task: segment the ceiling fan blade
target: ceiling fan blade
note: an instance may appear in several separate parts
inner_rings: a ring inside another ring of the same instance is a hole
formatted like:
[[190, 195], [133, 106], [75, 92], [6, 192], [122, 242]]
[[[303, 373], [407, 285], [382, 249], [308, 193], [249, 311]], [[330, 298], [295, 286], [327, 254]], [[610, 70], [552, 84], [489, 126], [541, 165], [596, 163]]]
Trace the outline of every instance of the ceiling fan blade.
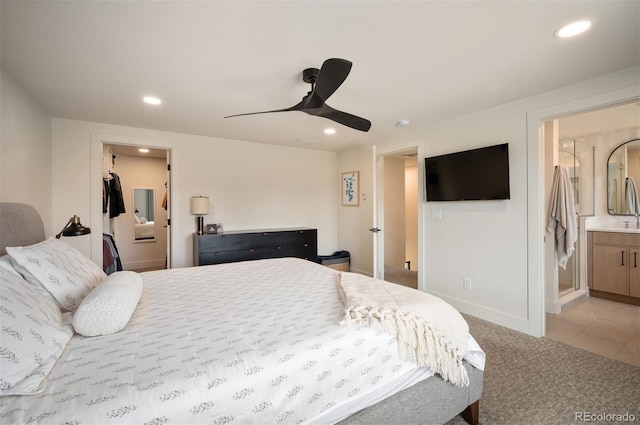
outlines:
[[321, 108], [313, 109], [305, 109], [302, 111], [309, 114], [323, 117], [334, 121], [338, 123], [354, 129], [366, 132], [371, 128], [371, 122], [365, 119], [342, 111], [336, 110], [325, 104]]
[[304, 107], [304, 98], [302, 101], [295, 105], [289, 108], [265, 111], [246, 113], [236, 114], [228, 116], [223, 117], [228, 118], [242, 116], [259, 114], [279, 112], [298, 111], [302, 111]]
[[344, 59], [334, 58], [330, 58], [323, 63], [317, 77], [312, 95], [309, 99], [306, 106], [308, 108], [320, 108], [325, 102], [341, 85], [345, 80], [349, 74], [353, 63]]

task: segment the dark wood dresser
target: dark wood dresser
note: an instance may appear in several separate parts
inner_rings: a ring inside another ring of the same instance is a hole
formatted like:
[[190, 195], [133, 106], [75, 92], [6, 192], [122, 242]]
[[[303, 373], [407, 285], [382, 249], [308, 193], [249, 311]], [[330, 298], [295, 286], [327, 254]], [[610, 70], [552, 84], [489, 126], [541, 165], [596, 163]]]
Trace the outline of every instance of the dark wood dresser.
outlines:
[[286, 228], [284, 229], [264, 229], [237, 231], [229, 231], [219, 234], [206, 234], [200, 235], [194, 234], [194, 246], [193, 253], [195, 266], [207, 265], [270, 258], [293, 257], [307, 259], [315, 262], [317, 258], [317, 229], [307, 228]]

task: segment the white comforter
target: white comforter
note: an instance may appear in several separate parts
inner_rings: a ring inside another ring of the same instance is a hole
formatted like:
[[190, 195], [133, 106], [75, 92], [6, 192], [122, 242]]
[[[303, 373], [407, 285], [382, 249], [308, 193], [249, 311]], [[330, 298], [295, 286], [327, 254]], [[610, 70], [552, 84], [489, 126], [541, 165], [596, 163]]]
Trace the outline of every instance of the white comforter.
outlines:
[[339, 326], [344, 307], [336, 288], [336, 271], [304, 260], [277, 259], [143, 273], [145, 292], [129, 324], [120, 333], [94, 338], [74, 337], [50, 376], [44, 394], [0, 398], [0, 423], [75, 424], [244, 424], [333, 422], [360, 408], [368, 396], [383, 393], [389, 384], [424, 379], [431, 374], [411, 363], [399, 360], [394, 335], [376, 334], [368, 327]]
[[135, 239], [150, 239], [154, 238], [155, 234], [155, 223], [152, 221], [148, 221], [144, 223], [135, 223], [134, 226], [135, 235]]

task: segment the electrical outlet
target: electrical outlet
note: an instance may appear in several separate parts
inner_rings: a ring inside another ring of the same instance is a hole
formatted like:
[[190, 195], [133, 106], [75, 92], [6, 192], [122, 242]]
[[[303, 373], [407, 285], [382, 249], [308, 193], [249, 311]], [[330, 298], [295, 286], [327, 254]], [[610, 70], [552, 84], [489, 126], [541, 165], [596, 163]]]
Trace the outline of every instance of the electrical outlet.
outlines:
[[437, 208], [432, 208], [431, 212], [432, 214], [432, 219], [442, 219], [442, 213], [441, 209]]
[[467, 277], [464, 277], [463, 282], [463, 288], [467, 290], [471, 290], [472, 288], [472, 282], [471, 278]]

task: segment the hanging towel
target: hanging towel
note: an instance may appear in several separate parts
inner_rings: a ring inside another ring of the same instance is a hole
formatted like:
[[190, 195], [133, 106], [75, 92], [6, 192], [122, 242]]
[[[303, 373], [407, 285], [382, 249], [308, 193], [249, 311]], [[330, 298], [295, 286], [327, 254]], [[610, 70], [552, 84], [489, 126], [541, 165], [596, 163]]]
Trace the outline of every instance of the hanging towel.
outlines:
[[636, 185], [633, 177], [627, 177], [625, 185], [625, 202], [627, 210], [627, 214], [635, 215], [636, 213], [640, 213], [640, 205]]
[[573, 253], [575, 244], [578, 236], [577, 219], [572, 185], [567, 167], [563, 166], [557, 166], [555, 170], [549, 209], [549, 220], [547, 229], [550, 233], [555, 231], [555, 239], [559, 265], [564, 269], [566, 269], [567, 262]]

